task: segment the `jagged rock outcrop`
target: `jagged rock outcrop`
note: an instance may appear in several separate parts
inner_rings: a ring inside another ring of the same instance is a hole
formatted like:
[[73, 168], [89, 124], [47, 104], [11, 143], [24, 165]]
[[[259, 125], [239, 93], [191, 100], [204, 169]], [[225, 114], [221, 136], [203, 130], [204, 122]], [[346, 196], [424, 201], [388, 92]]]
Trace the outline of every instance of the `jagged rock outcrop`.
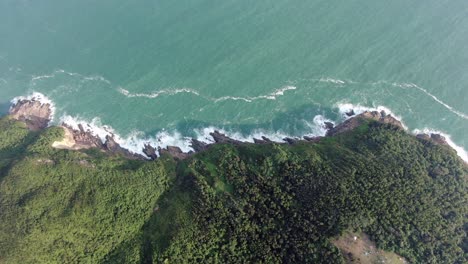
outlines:
[[449, 145], [445, 137], [439, 134], [434, 133], [428, 134], [422, 133], [424, 134], [420, 134], [416, 135], [417, 138], [432, 142], [439, 145]]
[[313, 137], [307, 136], [302, 137], [305, 138], [303, 139], [309, 142], [316, 143], [320, 141], [323, 137], [319, 136]]
[[298, 139], [291, 138], [285, 137], [287, 138], [283, 138], [283, 142], [284, 141], [289, 144], [292, 145], [298, 142], [300, 140]]
[[333, 128], [327, 131], [327, 136], [332, 136], [346, 132], [354, 129], [359, 126], [363, 123], [365, 119], [369, 119], [377, 121], [383, 123], [390, 124], [402, 129], [404, 128], [401, 122], [392, 116], [385, 113], [385, 111], [366, 111], [347, 120]]
[[152, 147], [149, 143], [147, 144], [145, 144], [143, 149], [143, 153], [148, 156], [151, 160], [156, 160], [158, 156], [157, 155], [156, 148]]
[[74, 129], [74, 128], [66, 124], [62, 124], [61, 126], [64, 130], [64, 138], [60, 141], [54, 142], [52, 146], [59, 149], [80, 150], [85, 149], [96, 148], [113, 155], [121, 155], [129, 159], [147, 159], [143, 156], [138, 154], [133, 153], [126, 149], [121, 147], [115, 140], [114, 135], [107, 135], [104, 144], [100, 138], [94, 135], [90, 129], [85, 130], [82, 124], [78, 124], [78, 129]]
[[101, 139], [94, 135], [92, 133], [89, 129], [85, 130], [81, 124], [78, 125], [78, 129], [74, 129], [74, 128], [66, 124], [62, 124], [61, 126], [64, 130], [64, 138], [60, 141], [54, 142], [52, 146], [55, 148], [62, 149], [78, 150], [85, 149], [95, 148], [104, 149], [104, 145], [101, 140]]
[[[112, 134], [106, 136], [105, 142], [102, 142], [100, 138], [94, 135], [90, 128], [86, 128], [79, 123], [77, 130], [66, 124], [62, 124], [65, 134], [64, 140], [60, 141], [54, 142], [53, 146], [57, 148], [76, 150], [93, 148], [97, 148], [108, 153], [115, 155], [121, 155], [130, 159], [148, 159], [142, 155], [133, 153], [119, 145]], [[19, 101], [10, 108], [10, 116], [17, 120], [25, 122], [29, 129], [34, 130], [39, 130], [47, 127], [51, 119], [52, 109], [50, 105], [42, 103], [38, 100], [33, 99]], [[204, 151], [214, 144], [230, 144], [239, 145], [252, 143], [244, 142], [233, 139], [215, 130], [211, 133], [214, 143], [209, 144], [195, 139], [191, 139], [191, 146], [195, 152], [184, 153], [179, 147], [169, 146], [163, 149], [159, 148], [157, 149], [149, 144], [144, 145], [143, 152], [149, 159], [154, 160], [158, 158], [158, 154], [167, 154], [177, 159], [185, 159], [195, 153]], [[325, 136], [333, 136], [354, 129], [363, 123], [365, 119], [369, 119], [403, 128], [402, 123], [392, 116], [387, 114], [383, 111], [367, 111], [358, 115], [352, 110], [344, 113], [351, 118], [336, 126], [330, 122], [324, 122], [324, 127], [328, 130]], [[437, 144], [447, 144], [446, 140], [443, 136], [436, 134], [426, 135], [421, 134], [418, 138], [429, 140]], [[270, 144], [274, 142], [263, 135], [260, 139], [255, 138], [253, 144]], [[304, 136], [303, 140], [313, 143], [320, 141], [323, 137], [312, 137]], [[283, 141], [288, 144], [295, 144], [302, 139], [296, 138], [284, 138]]]
[[324, 122], [324, 125], [325, 129], [329, 130], [334, 128], [334, 123], [330, 122]]
[[213, 138], [216, 143], [227, 143], [231, 144], [238, 145], [242, 144], [243, 142], [227, 137], [226, 135], [219, 132], [220, 131], [215, 130], [214, 132], [210, 133], [210, 134]]
[[52, 116], [52, 109], [50, 104], [45, 104], [35, 99], [29, 100], [20, 100], [10, 108], [9, 114], [11, 118], [24, 122], [30, 130], [37, 131], [46, 128], [51, 120]]
[[268, 138], [264, 136], [262, 136], [261, 139], [254, 138], [254, 140], [253, 138], [255, 144], [270, 144], [274, 142]]
[[355, 113], [354, 109], [352, 109], [345, 113], [346, 116], [351, 117], [357, 114]]
[[129, 159], [146, 159], [145, 157], [139, 154], [133, 153], [126, 149], [121, 147], [115, 140], [114, 136], [112, 135], [108, 135], [107, 134], [105, 143], [103, 145], [103, 150], [114, 155], [120, 155], [125, 157]]
[[169, 155], [174, 158], [177, 159], [182, 160], [187, 158], [191, 156], [192, 153], [184, 153], [179, 147], [173, 146], [169, 146], [165, 148], [158, 148], [160, 155]]
[[204, 151], [208, 148], [208, 144], [203, 142], [196, 139], [192, 139], [191, 142], [191, 146], [194, 150], [196, 152], [200, 152]]

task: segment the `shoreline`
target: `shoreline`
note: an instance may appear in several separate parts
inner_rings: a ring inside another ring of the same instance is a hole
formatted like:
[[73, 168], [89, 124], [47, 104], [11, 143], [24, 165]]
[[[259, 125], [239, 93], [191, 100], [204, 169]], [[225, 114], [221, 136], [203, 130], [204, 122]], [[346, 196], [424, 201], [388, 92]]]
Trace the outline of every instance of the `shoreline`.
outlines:
[[[363, 118], [393, 125], [420, 139], [428, 140], [436, 144], [446, 145], [453, 149], [462, 160], [468, 164], [468, 154], [463, 148], [456, 145], [447, 134], [429, 129], [409, 131], [398, 116], [396, 116], [387, 108], [380, 106], [376, 108], [371, 108], [349, 104], [343, 104], [338, 107], [344, 121], [337, 124], [321, 116], [316, 116], [313, 123], [320, 128], [320, 135], [304, 135], [300, 137], [294, 137], [282, 135], [272, 138], [263, 133], [256, 133], [248, 138], [234, 134], [233, 136], [222, 130], [214, 127], [204, 129], [197, 138], [189, 138], [177, 135], [181, 140], [172, 140], [174, 144], [161, 144], [163, 140], [159, 139], [149, 140], [131, 140], [135, 146], [130, 147], [111, 127], [95, 125], [94, 120], [90, 123], [72, 118], [65, 120], [58, 126], [64, 129], [64, 139], [54, 142], [53, 147], [59, 149], [77, 150], [93, 148], [97, 148], [112, 154], [119, 154], [131, 159], [154, 160], [165, 153], [177, 159], [184, 159], [196, 153], [203, 151], [212, 145], [225, 143], [232, 144], [294, 144], [301, 141], [306, 142], [318, 142], [321, 138], [336, 135], [353, 129], [360, 124], [359, 119]], [[34, 93], [30, 96], [24, 97], [17, 97], [12, 100], [8, 115], [14, 119], [25, 122], [29, 129], [36, 131], [48, 127], [54, 118], [55, 108], [52, 101], [40, 93]], [[184, 146], [176, 144], [183, 140]], [[167, 133], [167, 137], [172, 136]]]

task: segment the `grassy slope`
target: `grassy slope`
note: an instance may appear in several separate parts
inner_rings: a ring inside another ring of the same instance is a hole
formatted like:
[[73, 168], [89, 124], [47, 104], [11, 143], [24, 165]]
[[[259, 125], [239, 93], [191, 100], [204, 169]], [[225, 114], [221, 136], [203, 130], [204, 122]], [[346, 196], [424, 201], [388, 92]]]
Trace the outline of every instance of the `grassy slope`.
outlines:
[[130, 161], [117, 157], [111, 157], [97, 151], [79, 152], [51, 149], [49, 144], [60, 135], [60, 131], [52, 128], [38, 135], [29, 133], [20, 125], [3, 118], [0, 122], [0, 176], [0, 263], [46, 263], [57, 262], [105, 263], [262, 262], [310, 262], [339, 263], [344, 260], [330, 240], [348, 230], [363, 231], [370, 235], [380, 248], [396, 252], [414, 263], [464, 263], [467, 249], [466, 231], [467, 197], [467, 169], [452, 150], [423, 141], [391, 127], [370, 122], [347, 134], [325, 139], [318, 144], [301, 143], [293, 146], [275, 144], [242, 146], [218, 145], [185, 161], [175, 163], [169, 157], [153, 162]]

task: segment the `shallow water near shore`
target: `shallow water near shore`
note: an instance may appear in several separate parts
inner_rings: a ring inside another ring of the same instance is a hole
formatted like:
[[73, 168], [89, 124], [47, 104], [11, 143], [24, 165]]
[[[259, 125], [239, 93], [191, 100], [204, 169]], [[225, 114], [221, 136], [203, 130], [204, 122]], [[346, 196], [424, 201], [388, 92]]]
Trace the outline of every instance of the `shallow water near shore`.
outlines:
[[458, 146], [468, 150], [468, 47], [468, 18], [465, 12], [467, 5], [464, 1], [394, 1], [386, 3], [364, 0], [347, 3], [340, 1], [231, 1], [216, 2], [203, 0], [126, 2], [122, 1], [68, 1], [64, 3], [53, 1], [32, 2], [7, 0], [0, 3], [0, 97], [0, 106], [5, 106], [15, 97], [41, 93], [52, 101], [55, 107], [54, 124], [65, 121], [69, 123], [86, 122], [100, 135], [112, 130], [128, 148], [137, 151], [146, 140], [161, 145], [178, 145], [188, 151], [187, 136], [209, 140], [208, 133], [217, 128], [236, 138], [248, 140], [264, 135], [279, 141], [285, 136], [320, 135], [324, 134], [323, 121], [342, 122], [344, 109], [351, 107], [364, 109], [384, 106], [401, 119], [411, 132], [416, 129], [443, 131]]

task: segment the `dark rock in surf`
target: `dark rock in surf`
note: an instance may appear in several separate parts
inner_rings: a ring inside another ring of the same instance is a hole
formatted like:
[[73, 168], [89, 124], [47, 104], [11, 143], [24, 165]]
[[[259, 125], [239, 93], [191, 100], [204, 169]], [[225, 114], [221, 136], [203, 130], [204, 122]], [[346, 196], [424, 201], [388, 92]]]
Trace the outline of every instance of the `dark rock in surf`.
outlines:
[[208, 145], [208, 144], [203, 142], [196, 139], [192, 139], [191, 142], [191, 146], [194, 150], [196, 152], [201, 152], [207, 149]]
[[291, 145], [292, 145], [298, 142], [300, 140], [296, 139], [290, 138], [287, 137], [282, 140], [286, 142]]
[[356, 115], [353, 109], [350, 110], [344, 114], [347, 115], [348, 117], [355, 116]]
[[156, 160], [158, 156], [157, 155], [156, 148], [153, 147], [149, 144], [145, 144], [143, 149], [143, 153], [148, 156], [151, 160]]
[[219, 132], [220, 131], [215, 130], [214, 132], [210, 133], [210, 134], [213, 138], [216, 143], [226, 143], [230, 144], [239, 145], [243, 143], [243, 142], [227, 137], [226, 135]]
[[169, 146], [163, 149], [161, 148], [158, 148], [160, 155], [169, 155], [175, 159], [182, 160], [187, 158], [192, 154], [190, 153], [184, 153], [179, 147], [173, 146]]
[[113, 135], [108, 135], [107, 134], [105, 143], [103, 145], [103, 150], [104, 150], [109, 153], [116, 155], [120, 155], [125, 157], [129, 159], [141, 159], [139, 160], [145, 159], [145, 157], [139, 154], [133, 153], [126, 149], [121, 147], [115, 140]]
[[262, 139], [253, 138], [255, 139], [253, 139], [255, 144], [270, 144], [274, 142], [268, 138], [264, 136], [262, 136]]
[[334, 128], [334, 124], [331, 122], [324, 122], [325, 129], [329, 130]]

